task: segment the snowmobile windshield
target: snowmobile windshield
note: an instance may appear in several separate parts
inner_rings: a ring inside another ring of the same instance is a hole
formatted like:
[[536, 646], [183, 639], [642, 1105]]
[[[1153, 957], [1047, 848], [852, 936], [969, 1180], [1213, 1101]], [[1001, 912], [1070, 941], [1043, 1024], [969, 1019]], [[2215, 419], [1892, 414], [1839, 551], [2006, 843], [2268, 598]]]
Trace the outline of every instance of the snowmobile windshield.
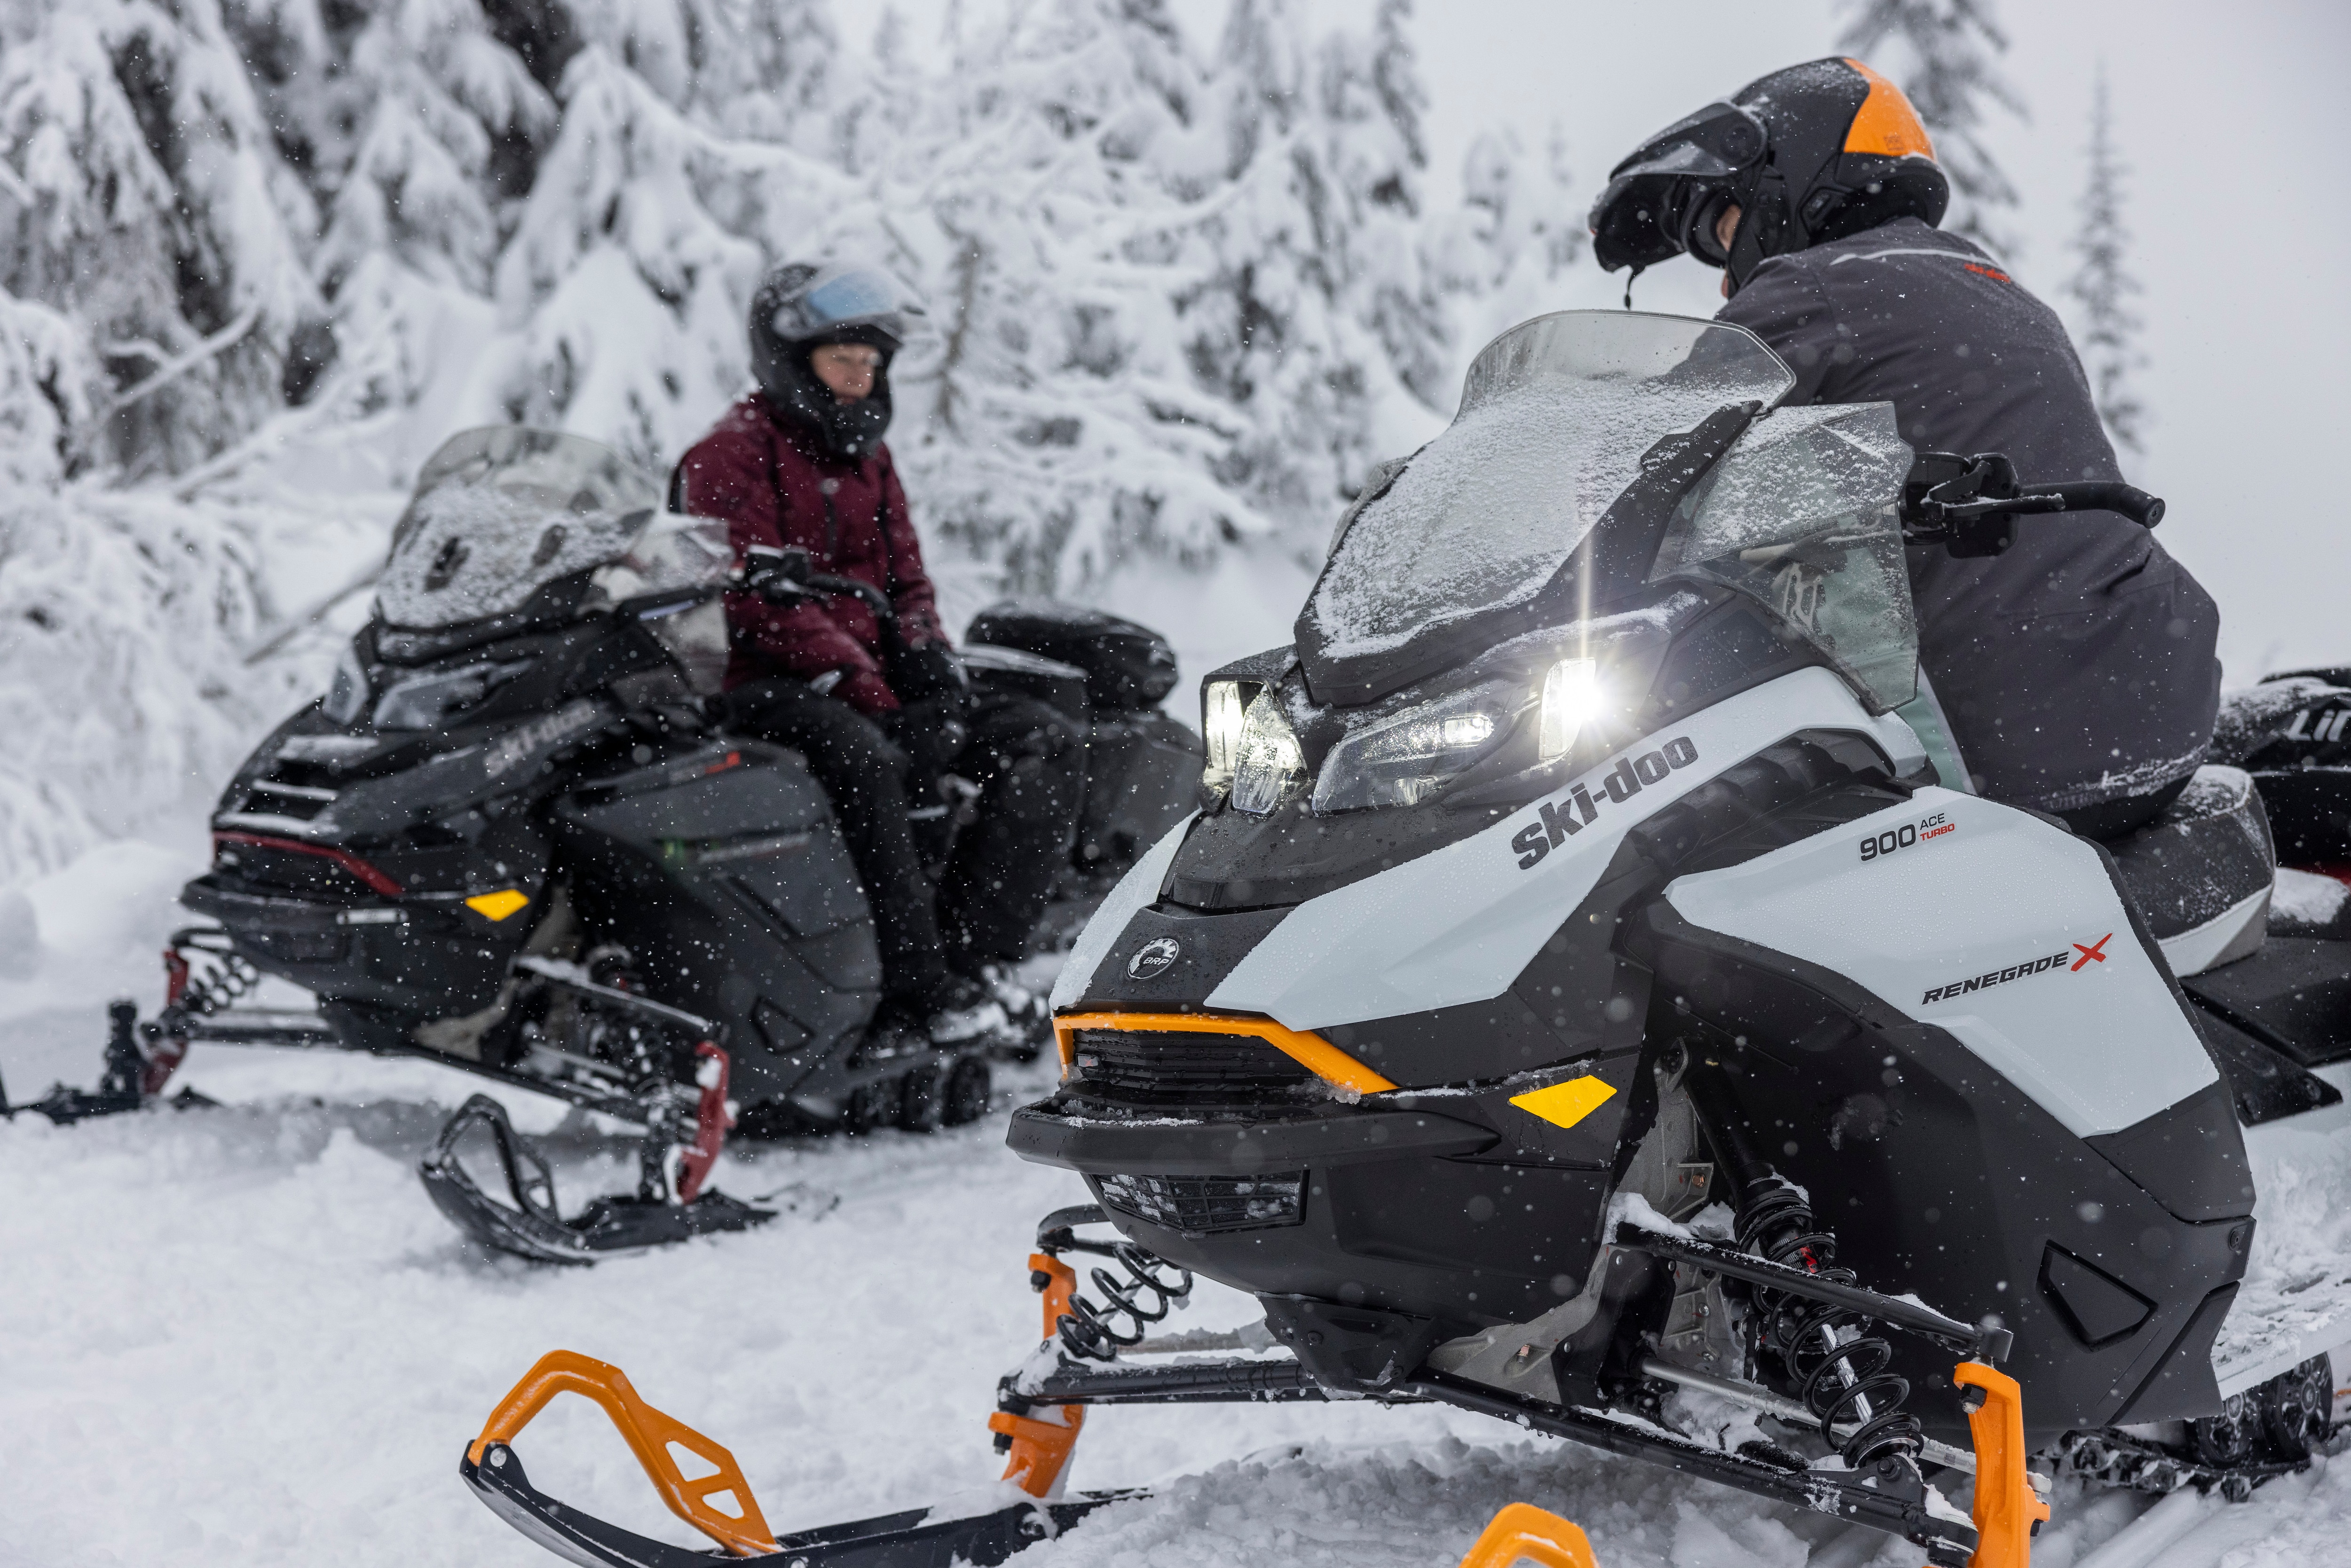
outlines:
[[577, 436], [516, 426], [475, 429], [452, 437], [425, 463], [411, 502], [394, 529], [391, 553], [379, 585], [378, 606], [385, 622], [405, 630], [441, 628], [518, 611], [549, 584], [615, 559], [641, 535], [663, 499], [660, 483], [606, 446]]
[[681, 666], [691, 686], [700, 695], [715, 695], [722, 686], [729, 651], [725, 609], [715, 591], [724, 587], [735, 559], [728, 527], [723, 519], [663, 512], [653, 517], [618, 558], [593, 573], [587, 607], [591, 609], [652, 601], [651, 607], [637, 612]]
[[1771, 407], [1795, 385], [1792, 372], [1760, 340], [1742, 329], [1691, 319], [1622, 311], [1572, 311], [1534, 319], [1497, 338], [1472, 364], [1456, 419], [1443, 434], [1392, 471], [1346, 520], [1295, 628], [1310, 685], [1332, 700], [1363, 702], [1392, 691], [1546, 619], [1541, 603], [1588, 606], [1593, 586], [1565, 580], [1593, 551], [1577, 552], [1643, 471], [1643, 458], [1667, 438], [1692, 431], [1718, 412], [1750, 403]]
[[1784, 625], [1828, 655], [1876, 712], [1899, 706], [1916, 695], [1917, 630], [1898, 517], [1898, 502], [1914, 455], [1897, 433], [1894, 405], [1878, 403], [1786, 408], [1751, 423], [1678, 511], [1657, 553], [1653, 580], [1693, 580], [1727, 586], [1769, 605]]

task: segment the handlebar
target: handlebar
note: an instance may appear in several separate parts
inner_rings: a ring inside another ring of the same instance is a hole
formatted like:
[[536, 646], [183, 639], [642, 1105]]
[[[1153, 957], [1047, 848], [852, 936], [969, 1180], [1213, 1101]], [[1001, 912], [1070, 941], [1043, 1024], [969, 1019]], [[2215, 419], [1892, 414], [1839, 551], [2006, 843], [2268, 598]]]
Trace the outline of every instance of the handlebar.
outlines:
[[745, 562], [738, 570], [737, 586], [755, 591], [772, 603], [825, 594], [848, 594], [862, 601], [886, 630], [894, 635], [898, 620], [893, 603], [882, 590], [861, 580], [814, 571], [814, 558], [804, 549], [753, 546], [747, 549]]
[[2152, 528], [2162, 520], [2167, 507], [2164, 500], [2124, 482], [2084, 481], [2033, 486], [2031, 493], [2020, 497], [2020, 501], [2038, 501], [2048, 496], [2063, 503], [2044, 508], [2016, 507], [2014, 510], [2045, 510], [2054, 512], [2108, 509], [2144, 528]]
[[1903, 490], [1900, 516], [1906, 543], [1945, 545], [1955, 557], [1987, 557], [2003, 552], [2012, 543], [2015, 519], [2022, 516], [2098, 510], [2111, 511], [2141, 527], [2153, 528], [2166, 514], [2163, 500], [2127, 484], [2108, 480], [2027, 485], [2018, 481], [2012, 462], [2002, 454], [1960, 455], [1923, 451], [1917, 455]]

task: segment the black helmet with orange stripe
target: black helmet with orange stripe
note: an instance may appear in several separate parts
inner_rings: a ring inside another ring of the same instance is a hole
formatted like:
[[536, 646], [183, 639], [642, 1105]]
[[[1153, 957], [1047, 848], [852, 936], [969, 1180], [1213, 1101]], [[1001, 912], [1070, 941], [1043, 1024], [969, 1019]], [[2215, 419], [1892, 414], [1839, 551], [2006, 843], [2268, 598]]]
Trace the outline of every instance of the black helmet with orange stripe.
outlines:
[[[1949, 204], [1949, 186], [1915, 110], [1897, 88], [1856, 59], [1832, 57], [1781, 69], [1669, 126], [1615, 167], [1590, 217], [1596, 258], [1607, 271], [1628, 266], [1638, 271], [1681, 253], [1726, 269], [1734, 292], [1766, 257], [1803, 249], [1909, 215], [1938, 225]], [[1727, 248], [1717, 236], [1718, 218], [1733, 203], [1741, 214]]]

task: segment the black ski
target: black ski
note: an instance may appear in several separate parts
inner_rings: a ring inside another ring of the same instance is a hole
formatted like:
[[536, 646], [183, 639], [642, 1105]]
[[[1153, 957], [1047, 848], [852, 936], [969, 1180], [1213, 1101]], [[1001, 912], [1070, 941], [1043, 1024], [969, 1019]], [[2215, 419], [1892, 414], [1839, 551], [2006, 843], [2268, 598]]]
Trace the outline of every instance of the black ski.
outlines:
[[[778, 1536], [779, 1552], [804, 1568], [947, 1568], [958, 1563], [991, 1568], [1030, 1544], [1057, 1535], [1106, 1503], [1144, 1495], [1137, 1490], [1085, 1494], [1064, 1501], [1017, 1503], [991, 1513], [933, 1521], [930, 1510], [916, 1510]], [[574, 1510], [532, 1488], [513, 1448], [495, 1442], [486, 1447], [479, 1465], [468, 1455], [461, 1459], [460, 1476], [490, 1510], [526, 1537], [580, 1568], [711, 1568], [711, 1554], [645, 1538]]]

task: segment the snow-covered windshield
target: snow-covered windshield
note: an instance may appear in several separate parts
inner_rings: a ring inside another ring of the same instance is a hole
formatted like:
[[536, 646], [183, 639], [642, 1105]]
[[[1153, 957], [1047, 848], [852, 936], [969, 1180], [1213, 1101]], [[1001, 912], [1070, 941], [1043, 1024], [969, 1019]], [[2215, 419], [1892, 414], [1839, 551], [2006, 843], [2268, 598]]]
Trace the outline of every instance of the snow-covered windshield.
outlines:
[[1468, 373], [1459, 411], [1448, 429], [1411, 458], [1345, 528], [1304, 611], [1325, 658], [1343, 659], [1384, 653], [1433, 629], [1526, 603], [1545, 587], [1638, 472], [1641, 456], [1667, 435], [1687, 432], [1723, 406], [1754, 401], [1771, 406], [1794, 385], [1794, 378], [1772, 352], [1745, 329], [1698, 319], [1621, 311], [1572, 311], [1539, 318], [1510, 330], [1483, 350]]
[[[716, 587], [724, 581], [735, 560], [727, 523], [720, 519], [681, 514], [660, 514], [652, 517], [615, 559], [597, 570], [591, 579], [590, 605], [614, 604], [670, 592]], [[723, 603], [713, 598], [663, 606], [646, 623], [680, 665], [692, 687], [705, 695], [721, 690], [730, 651]]]
[[1728, 586], [1768, 604], [1785, 624], [1830, 655], [1879, 712], [1908, 702], [1916, 694], [1917, 626], [1898, 518], [1898, 500], [1914, 455], [1897, 432], [1894, 405], [1882, 403], [1784, 408], [1753, 423], [1709, 473], [1674, 521], [1660, 547], [1652, 580], [1697, 580]]
[[378, 607], [388, 623], [411, 630], [443, 627], [519, 610], [541, 587], [620, 557], [643, 531], [662, 500], [660, 483], [609, 448], [580, 437], [515, 425], [470, 430], [451, 438], [426, 462], [409, 506], [394, 529], [391, 553], [378, 588]]

